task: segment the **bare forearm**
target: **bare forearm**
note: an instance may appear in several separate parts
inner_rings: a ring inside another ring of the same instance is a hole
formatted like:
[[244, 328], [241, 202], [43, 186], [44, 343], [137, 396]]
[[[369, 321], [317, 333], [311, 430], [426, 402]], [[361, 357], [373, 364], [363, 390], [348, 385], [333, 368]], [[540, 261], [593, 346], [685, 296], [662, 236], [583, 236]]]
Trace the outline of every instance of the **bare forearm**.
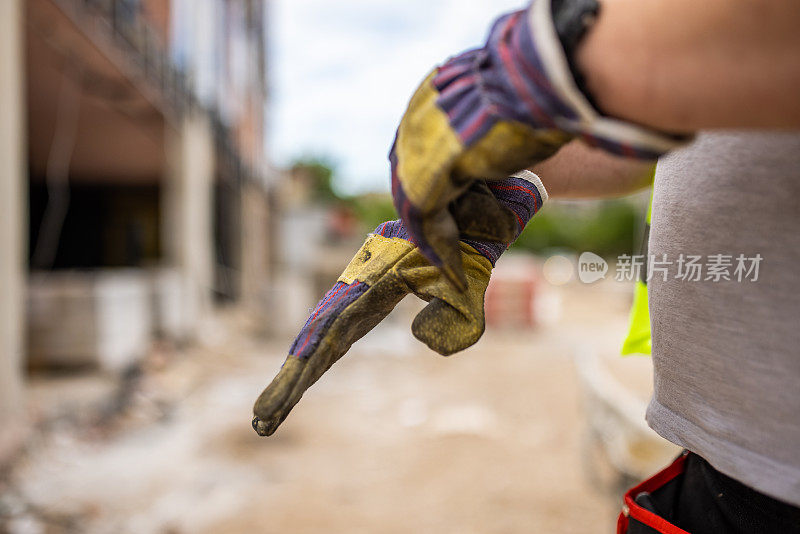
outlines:
[[597, 198], [621, 196], [635, 192], [649, 185], [654, 163], [615, 157], [600, 150], [590, 148], [579, 141], [573, 141], [562, 148], [557, 154], [530, 169], [538, 175], [544, 184], [551, 198]]
[[603, 0], [598, 21], [578, 48], [577, 62], [586, 78], [589, 89], [603, 113], [663, 130], [681, 132], [718, 128], [800, 128], [800, 116], [800, 1], [790, 0]]

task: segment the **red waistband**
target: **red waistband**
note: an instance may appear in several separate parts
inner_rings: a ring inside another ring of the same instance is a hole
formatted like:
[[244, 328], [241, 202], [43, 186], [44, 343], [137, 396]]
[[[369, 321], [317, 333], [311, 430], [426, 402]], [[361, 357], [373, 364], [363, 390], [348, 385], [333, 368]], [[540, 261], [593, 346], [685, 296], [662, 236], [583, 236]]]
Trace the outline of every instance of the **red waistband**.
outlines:
[[642, 492], [652, 493], [672, 480], [677, 476], [684, 472], [688, 453], [685, 452], [670, 465], [650, 478], [630, 489], [624, 496], [624, 507], [618, 518], [617, 534], [626, 534], [628, 527], [629, 516], [661, 533], [670, 534], [690, 534], [676, 526], [654, 513], [639, 506], [634, 500], [637, 495]]

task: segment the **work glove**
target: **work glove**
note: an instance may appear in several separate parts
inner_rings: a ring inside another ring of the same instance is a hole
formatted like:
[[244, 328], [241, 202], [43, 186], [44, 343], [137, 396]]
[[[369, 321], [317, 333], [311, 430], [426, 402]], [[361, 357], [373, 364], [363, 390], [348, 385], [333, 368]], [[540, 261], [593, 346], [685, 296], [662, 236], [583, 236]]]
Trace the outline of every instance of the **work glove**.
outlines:
[[[601, 115], [579, 88], [582, 83], [579, 73], [570, 64], [574, 49], [598, 10], [596, 0], [551, 0], [534, 0], [528, 9], [507, 14], [496, 21], [483, 48], [468, 51], [451, 59], [428, 75], [413, 95], [399, 126], [389, 157], [392, 171], [392, 193], [396, 209], [409, 233], [425, 256], [458, 288], [463, 290], [468, 283], [460, 263], [459, 235], [463, 232], [459, 220], [452, 216], [453, 206], [476, 179], [487, 180], [500, 179], [550, 157], [564, 144], [576, 138], [614, 154], [643, 159], [655, 159], [684, 142], [687, 138], [669, 135]], [[492, 214], [482, 214], [485, 223]]]
[[528, 221], [541, 207], [548, 196], [538, 177], [528, 171], [506, 179], [489, 183], [477, 182], [462, 196], [462, 205], [505, 212], [514, 225], [509, 241], [504, 242], [479, 225], [464, 225], [471, 230], [459, 243], [459, 264], [465, 275], [466, 291], [456, 291], [427, 260], [413, 242], [400, 220], [382, 223], [369, 236], [332, 288], [318, 304], [290, 348], [288, 356], [278, 374], [258, 398], [254, 407], [253, 427], [260, 436], [271, 435], [308, 388], [359, 339], [384, 319], [400, 300], [410, 293], [430, 303], [414, 319], [412, 329], [413, 335], [440, 354], [448, 355], [472, 346], [484, 332], [484, 296], [492, 268], [501, 254], [523, 229]]

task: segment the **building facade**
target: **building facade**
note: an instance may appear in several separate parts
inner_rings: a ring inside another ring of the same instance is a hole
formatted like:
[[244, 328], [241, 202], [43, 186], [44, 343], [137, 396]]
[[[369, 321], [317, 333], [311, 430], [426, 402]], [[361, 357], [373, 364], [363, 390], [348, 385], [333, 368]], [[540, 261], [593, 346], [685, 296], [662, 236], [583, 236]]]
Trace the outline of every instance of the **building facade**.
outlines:
[[[259, 309], [270, 287], [272, 192], [278, 176], [265, 157], [266, 49], [266, 4], [258, 0], [5, 0], [0, 3], [0, 103], [5, 118], [0, 128], [0, 197], [3, 217], [0, 229], [0, 381], [0, 425], [25, 424], [24, 387], [27, 370], [42, 366], [87, 364], [116, 373], [135, 362], [156, 336], [191, 342], [206, 317], [221, 303], [237, 303]], [[13, 449], [16, 434], [5, 433], [0, 451]]]

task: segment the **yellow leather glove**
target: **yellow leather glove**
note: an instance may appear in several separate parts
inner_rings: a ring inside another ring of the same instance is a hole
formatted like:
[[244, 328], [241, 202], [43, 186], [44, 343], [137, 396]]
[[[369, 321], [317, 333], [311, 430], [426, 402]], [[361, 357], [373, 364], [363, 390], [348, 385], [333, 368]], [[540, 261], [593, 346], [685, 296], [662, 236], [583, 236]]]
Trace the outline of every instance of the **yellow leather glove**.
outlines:
[[[424, 79], [411, 99], [400, 123], [390, 155], [392, 174], [392, 193], [397, 211], [409, 232], [425, 256], [445, 274], [455, 287], [462, 289], [466, 286], [458, 261], [458, 240], [464, 229], [452, 213], [463, 193], [476, 180], [497, 180], [548, 158], [567, 142], [577, 139], [617, 155], [653, 160], [686, 141], [686, 137], [666, 134], [602, 115], [593, 106], [570, 61], [570, 54], [599, 10], [597, 0], [533, 0], [528, 9], [504, 15], [495, 22], [484, 47], [463, 53], [435, 69]], [[491, 221], [493, 214], [473, 211], [472, 216]]]
[[430, 303], [413, 319], [412, 328], [413, 335], [440, 354], [448, 355], [466, 348], [477, 342], [484, 330], [484, 296], [494, 263], [547, 198], [542, 184], [533, 173], [523, 173], [518, 176], [473, 187], [462, 199], [462, 205], [476, 210], [503, 213], [513, 226], [496, 230], [475, 220], [465, 223], [474, 239], [464, 238], [458, 244], [459, 266], [465, 275], [466, 291], [457, 291], [425, 257], [409, 238], [408, 232], [400, 221], [383, 222], [367, 239], [333, 287], [319, 303], [295, 340], [281, 370], [256, 401], [252, 424], [258, 435], [271, 435], [308, 388], [359, 339], [385, 318], [400, 300], [411, 293]]
[[[281, 370], [255, 403], [253, 426], [259, 435], [271, 435], [308, 388], [360, 338], [382, 321], [402, 298], [411, 292], [429, 303], [416, 317], [412, 325], [412, 334], [438, 353], [448, 355], [475, 344], [484, 331], [483, 301], [493, 264], [468, 244], [462, 243], [460, 248], [461, 264], [467, 280], [467, 290], [463, 292], [454, 291], [452, 287], [409, 240], [396, 236], [390, 237], [377, 233], [370, 235], [333, 287], [318, 305], [294, 343]], [[400, 227], [399, 221], [395, 221], [395, 227]]]

